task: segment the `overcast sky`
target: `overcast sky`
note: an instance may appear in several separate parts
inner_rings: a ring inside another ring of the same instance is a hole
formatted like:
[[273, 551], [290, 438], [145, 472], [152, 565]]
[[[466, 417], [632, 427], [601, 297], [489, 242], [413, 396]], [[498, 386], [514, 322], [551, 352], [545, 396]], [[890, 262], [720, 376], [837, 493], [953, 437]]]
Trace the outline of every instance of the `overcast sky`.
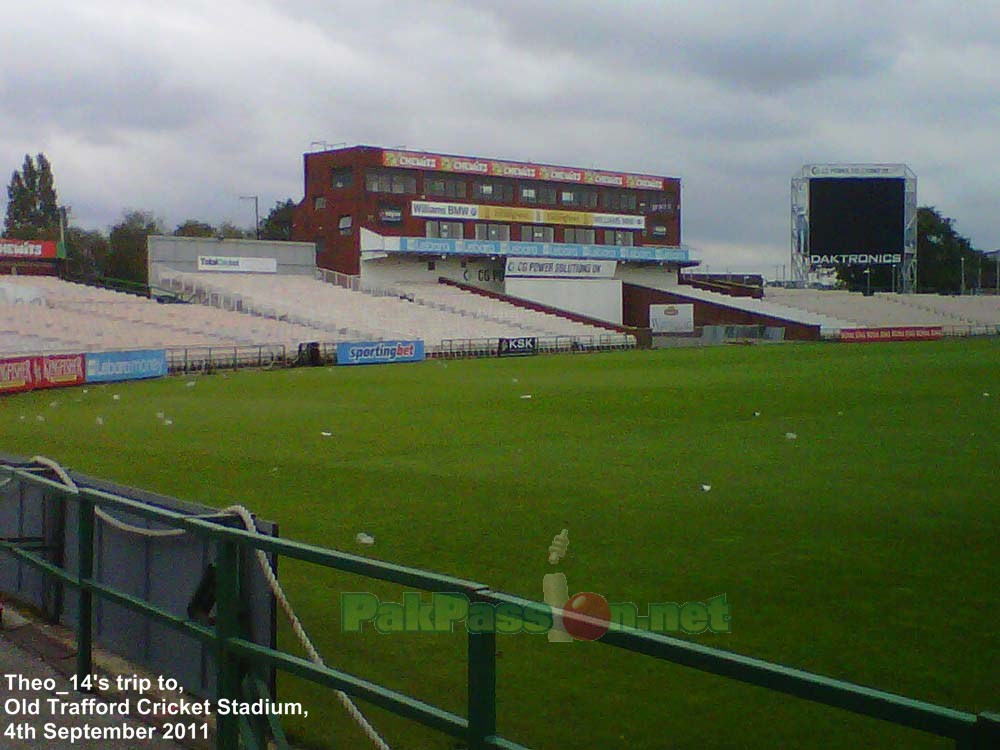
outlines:
[[770, 275], [789, 258], [790, 178], [803, 164], [833, 162], [904, 162], [918, 174], [918, 203], [938, 207], [980, 249], [1000, 248], [1000, 4], [997, 0], [824, 2], [689, 2], [395, 1], [337, 2], [333, 0], [170, 2], [91, 0], [69, 3], [37, 0], [0, 5], [0, 166], [5, 184], [26, 153], [44, 152], [53, 164], [60, 201], [72, 207], [72, 223], [106, 230], [127, 207], [151, 210], [171, 229], [186, 218], [253, 226], [253, 206], [238, 196], [259, 194], [262, 215], [281, 198], [302, 198], [302, 155], [318, 141], [395, 147], [676, 176], [683, 180], [682, 239], [699, 250], [712, 270], [760, 270]]

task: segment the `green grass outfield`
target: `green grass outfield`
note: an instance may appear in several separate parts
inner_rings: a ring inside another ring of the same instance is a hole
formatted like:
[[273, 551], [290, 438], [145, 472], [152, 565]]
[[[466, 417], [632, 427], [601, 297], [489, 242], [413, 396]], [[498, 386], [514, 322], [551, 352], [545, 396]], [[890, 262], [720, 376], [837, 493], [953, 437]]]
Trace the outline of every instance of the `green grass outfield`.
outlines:
[[[1000, 639], [996, 622], [1000, 541], [1000, 490], [997, 478], [1000, 413], [1000, 342], [995, 339], [896, 344], [758, 346], [239, 373], [27, 394], [0, 398], [0, 450], [25, 455], [44, 454], [95, 475], [217, 506], [240, 502], [281, 525], [281, 535], [488, 583], [496, 589], [540, 599], [548, 544], [561, 527], [570, 529], [570, 553], [560, 565], [573, 591], [594, 590], [616, 602], [702, 601], [725, 592], [732, 609], [732, 633], [695, 636], [695, 641], [966, 710], [1000, 710]], [[592, 643], [549, 644], [544, 636], [499, 636], [498, 728], [507, 737], [538, 748], [949, 747], [936, 738]], [[294, 604], [328, 662], [464, 714], [465, 635], [343, 634], [339, 626], [339, 592], [369, 590], [398, 600], [400, 589], [283, 561], [280, 573]], [[366, 747], [329, 695], [297, 681], [283, 679], [281, 700], [302, 699], [311, 717], [290, 726], [302, 741], [336, 747]], [[369, 715], [394, 748], [454, 748], [454, 741], [374, 709]], [[372, 548], [354, 542], [359, 530], [377, 538]]]

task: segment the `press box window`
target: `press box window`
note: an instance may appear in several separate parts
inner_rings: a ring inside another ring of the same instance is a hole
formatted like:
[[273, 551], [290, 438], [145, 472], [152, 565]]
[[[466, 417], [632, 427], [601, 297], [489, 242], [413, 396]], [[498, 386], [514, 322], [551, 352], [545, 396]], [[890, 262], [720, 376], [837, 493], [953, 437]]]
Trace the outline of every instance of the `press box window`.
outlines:
[[631, 231], [619, 230], [605, 230], [605, 244], [609, 245], [626, 246], [633, 246], [634, 242], [633, 234]]
[[353, 181], [353, 170], [349, 167], [344, 168], [334, 168], [332, 171], [332, 175], [331, 184], [334, 189], [342, 189], [350, 187]]
[[560, 191], [560, 201], [563, 205], [593, 208], [597, 207], [598, 203], [598, 195], [595, 191], [584, 188], [575, 188], [567, 189], [565, 188]]
[[521, 241], [538, 242], [554, 242], [554, 231], [553, 227], [541, 226], [535, 226], [523, 225], [521, 228]]
[[493, 224], [477, 223], [475, 226], [475, 236], [477, 240], [485, 240], [506, 241], [510, 239], [510, 229], [509, 225], [503, 224]]
[[424, 176], [424, 190], [425, 194], [442, 197], [466, 198], [466, 184], [465, 180], [452, 178]]
[[426, 237], [432, 238], [462, 239], [464, 234], [462, 222], [454, 222], [434, 220], [427, 221], [425, 227]]
[[416, 192], [416, 176], [412, 173], [400, 170], [369, 170], [366, 176], [366, 188], [369, 192], [392, 193], [400, 194]]
[[564, 241], [568, 243], [595, 244], [595, 229], [590, 229], [569, 227], [564, 230]]
[[637, 204], [637, 197], [634, 192], [623, 190], [610, 190], [604, 193], [604, 202], [605, 208], [610, 210], [635, 211]]
[[319, 196], [314, 198], [314, 210], [322, 210], [326, 208], [326, 198], [323, 196]]
[[478, 180], [473, 183], [473, 194], [475, 198], [493, 202], [503, 202], [508, 203], [513, 201], [513, 186], [511, 183], [499, 180]]
[[347, 235], [351, 234], [353, 222], [350, 215], [340, 216], [338, 223], [338, 227], [340, 235]]

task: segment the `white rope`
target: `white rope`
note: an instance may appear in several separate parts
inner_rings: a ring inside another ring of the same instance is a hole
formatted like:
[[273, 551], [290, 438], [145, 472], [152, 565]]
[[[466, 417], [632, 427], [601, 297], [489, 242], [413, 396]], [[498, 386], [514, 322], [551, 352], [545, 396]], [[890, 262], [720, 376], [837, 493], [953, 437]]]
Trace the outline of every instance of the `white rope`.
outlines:
[[[273, 594], [289, 622], [296, 637], [313, 663], [325, 666], [323, 659], [312, 643], [276, 577], [264, 552], [256, 548], [255, 556]], [[378, 750], [391, 750], [350, 697], [343, 691], [335, 689], [335, 695], [348, 713]], [[172, 529], [154, 530], [131, 525], [114, 518], [95, 506], [95, 515], [105, 522], [119, 530], [145, 537], [171, 537], [188, 533], [183, 529]], [[33, 456], [32, 461], [51, 469], [71, 492], [78, 494], [79, 488], [63, 467], [53, 460], [43, 456]], [[222, 510], [220, 514], [233, 514], [239, 517], [248, 531], [252, 533], [259, 533], [249, 510], [241, 505], [233, 505]]]
[[[312, 643], [284, 593], [270, 565], [266, 555], [262, 550], [256, 549], [255, 553], [260, 567], [297, 638], [312, 662], [325, 667], [325, 663]], [[345, 692], [335, 689], [335, 694], [342, 705], [372, 743], [378, 750], [392, 750], [377, 732], [354, 702]], [[241, 518], [248, 531], [257, 532], [250, 512], [244, 506], [235, 505], [224, 509], [225, 512], [232, 512]]]

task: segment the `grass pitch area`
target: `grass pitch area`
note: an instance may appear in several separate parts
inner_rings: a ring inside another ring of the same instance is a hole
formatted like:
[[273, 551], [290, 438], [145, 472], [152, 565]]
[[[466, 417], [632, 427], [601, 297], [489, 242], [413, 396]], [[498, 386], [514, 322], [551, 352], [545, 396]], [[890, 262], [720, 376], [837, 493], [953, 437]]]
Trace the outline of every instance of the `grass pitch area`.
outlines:
[[[481, 581], [496, 589], [541, 599], [548, 544], [561, 527], [570, 529], [569, 554], [560, 565], [571, 591], [597, 591], [613, 602], [703, 601], [725, 592], [731, 607], [732, 633], [692, 636], [699, 642], [970, 711], [1000, 710], [1000, 640], [993, 615], [1000, 565], [1000, 490], [997, 479], [1000, 408], [1000, 341], [986, 339], [912, 344], [759, 346], [241, 373], [37, 393], [0, 398], [1, 450], [26, 455], [41, 453], [98, 476], [218, 506], [239, 502], [280, 524], [284, 536]], [[499, 636], [498, 729], [511, 739], [537, 747], [949, 747], [935, 738], [592, 643], [550, 644], [544, 635]], [[339, 593], [368, 590], [400, 602], [401, 589], [284, 561], [280, 575], [298, 612], [330, 664], [464, 714], [465, 635], [341, 633]], [[334, 747], [366, 746], [328, 693], [285, 678], [280, 699], [301, 700], [311, 716], [289, 726], [303, 742]], [[369, 715], [394, 748], [454, 748], [454, 741], [373, 709]], [[373, 547], [356, 544], [358, 531], [375, 536]], [[282, 645], [301, 654], [289, 636]]]

